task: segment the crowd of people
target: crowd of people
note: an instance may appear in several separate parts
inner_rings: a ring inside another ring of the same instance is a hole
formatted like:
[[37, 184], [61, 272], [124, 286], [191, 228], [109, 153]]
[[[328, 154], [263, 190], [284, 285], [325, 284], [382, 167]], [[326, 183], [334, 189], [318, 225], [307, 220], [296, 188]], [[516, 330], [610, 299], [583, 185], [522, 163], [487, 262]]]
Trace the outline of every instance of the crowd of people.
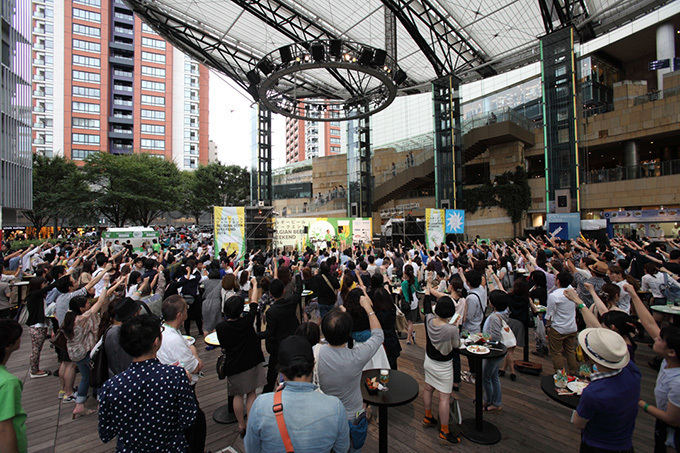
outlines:
[[[195, 323], [195, 336], [216, 335], [221, 351], [220, 360], [246, 451], [360, 451], [365, 441], [370, 413], [361, 396], [361, 373], [367, 369], [398, 369], [401, 351], [420, 343], [424, 348], [422, 426], [436, 428], [438, 441], [446, 446], [461, 443], [457, 420], [450, 418], [453, 396], [471, 376], [461, 371], [461, 337], [477, 334], [507, 346], [507, 356], [483, 361], [483, 409], [488, 412], [503, 412], [502, 378], [505, 374], [516, 381], [515, 348], [526, 348], [529, 328], [535, 337], [535, 354], [549, 356], [556, 372], [590, 377], [571, 422], [582, 431], [581, 452], [632, 451], [632, 439], [638, 408], [656, 418], [655, 451], [677, 451], [676, 429], [680, 422], [680, 329], [646, 306], [680, 302], [680, 243], [674, 239], [655, 241], [617, 237], [607, 241], [563, 240], [545, 236], [505, 242], [441, 244], [431, 249], [418, 242], [390, 247], [355, 246], [344, 249], [254, 250], [238, 254], [214, 249], [209, 233], [164, 230], [159, 238], [136, 252], [125, 244], [103, 243], [89, 237], [14, 250], [10, 241], [2, 245], [0, 304], [12, 281], [30, 275], [25, 309], [17, 312], [7, 303], [0, 308], [0, 452], [26, 452], [25, 414], [21, 407], [21, 382], [6, 371], [5, 364], [21, 345], [22, 324], [30, 329], [30, 379], [54, 374], [39, 367], [44, 344], [49, 337], [58, 355], [59, 399], [74, 403], [73, 419], [97, 414], [101, 441], [117, 440], [117, 451], [205, 451], [206, 419], [195, 394], [205, 367], [190, 336]], [[640, 371], [635, 361], [637, 324], [653, 338], [657, 359], [648, 365], [659, 369], [654, 402], [640, 400]], [[425, 339], [416, 338], [415, 323], [424, 322]], [[91, 364], [106, 360], [103, 380]], [[97, 405], [86, 404], [89, 396], [96, 395]], [[433, 412], [434, 394], [439, 400]]]

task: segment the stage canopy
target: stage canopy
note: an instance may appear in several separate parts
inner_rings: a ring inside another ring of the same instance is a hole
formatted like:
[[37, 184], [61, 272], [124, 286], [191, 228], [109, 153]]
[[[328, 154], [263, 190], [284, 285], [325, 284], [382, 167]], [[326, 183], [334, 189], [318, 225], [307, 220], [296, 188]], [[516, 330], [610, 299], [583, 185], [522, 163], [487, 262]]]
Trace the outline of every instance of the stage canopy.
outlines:
[[[539, 59], [538, 38], [566, 24], [573, 24], [582, 43], [667, 4], [669, 0], [344, 0], [124, 0], [142, 19], [173, 44], [205, 64], [225, 74], [246, 90], [254, 83], [248, 75], [265, 56], [293, 43], [338, 40], [345, 42], [362, 43], [375, 49], [385, 49], [389, 58], [393, 57], [407, 78], [398, 84], [398, 95], [429, 91], [431, 81], [452, 74], [466, 82], [504, 72]], [[356, 81], [328, 70], [296, 72], [296, 97], [326, 97], [349, 90]]]

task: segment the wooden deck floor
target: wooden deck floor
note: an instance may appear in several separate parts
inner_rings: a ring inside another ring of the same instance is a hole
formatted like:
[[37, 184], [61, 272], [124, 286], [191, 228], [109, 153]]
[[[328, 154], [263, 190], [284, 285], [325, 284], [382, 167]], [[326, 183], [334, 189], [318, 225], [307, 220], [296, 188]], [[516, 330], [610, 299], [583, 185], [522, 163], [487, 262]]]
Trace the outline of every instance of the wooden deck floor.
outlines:
[[[579, 434], [569, 423], [571, 411], [546, 397], [541, 390], [539, 377], [520, 375], [515, 383], [502, 377], [504, 411], [500, 414], [491, 414], [487, 416], [502, 432], [502, 442], [492, 446], [480, 446], [464, 439], [457, 449], [468, 452], [492, 452], [547, 451], [578, 452]], [[24, 381], [23, 406], [28, 415], [27, 425], [29, 452], [111, 452], [115, 450], [115, 443], [104, 444], [98, 439], [96, 415], [71, 421], [72, 404], [62, 403], [56, 398], [59, 388], [58, 377], [30, 379], [28, 375], [28, 360], [30, 352], [30, 339], [26, 328], [22, 341], [22, 348], [10, 358], [7, 369]], [[212, 419], [212, 413], [226, 402], [226, 383], [217, 379], [213, 366], [219, 354], [218, 350], [205, 351], [203, 340], [198, 338], [197, 346], [205, 363], [206, 376], [199, 383], [197, 389], [200, 404], [207, 417], [207, 449], [216, 452], [229, 447], [239, 452], [244, 452], [243, 444], [237, 433], [237, 425], [218, 425]], [[449, 449], [438, 444], [435, 430], [424, 430], [420, 424], [423, 414], [423, 402], [421, 395], [412, 403], [389, 411], [389, 452], [435, 451]], [[412, 376], [422, 385], [423, 379], [424, 338], [423, 325], [417, 325], [419, 345], [407, 346], [402, 342], [403, 351], [399, 361], [399, 368]], [[653, 354], [647, 345], [640, 343], [636, 358], [642, 372], [642, 398], [654, 402], [653, 391], [656, 373], [645, 364]], [[635, 430], [634, 445], [637, 452], [651, 451], [653, 443], [653, 418], [640, 411]], [[463, 383], [458, 395], [464, 418], [473, 416], [474, 385]], [[43, 350], [41, 367], [50, 370], [57, 369], [56, 354], [46, 345]], [[372, 420], [364, 452], [377, 451], [378, 424]], [[552, 364], [547, 360], [532, 355], [531, 360], [544, 364], [544, 374], [552, 373]], [[96, 408], [96, 401], [89, 399], [87, 407]], [[467, 360], [462, 358], [463, 368], [467, 370]], [[515, 357], [521, 357], [518, 349]], [[435, 394], [434, 408], [438, 398]]]

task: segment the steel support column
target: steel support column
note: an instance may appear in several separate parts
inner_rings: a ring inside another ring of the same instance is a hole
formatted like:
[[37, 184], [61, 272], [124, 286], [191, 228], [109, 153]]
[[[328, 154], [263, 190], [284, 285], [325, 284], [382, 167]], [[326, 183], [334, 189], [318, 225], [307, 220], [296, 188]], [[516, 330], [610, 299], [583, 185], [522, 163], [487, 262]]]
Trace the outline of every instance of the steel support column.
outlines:
[[258, 120], [257, 143], [257, 148], [253, 153], [251, 177], [251, 198], [252, 204], [258, 204], [261, 206], [271, 206], [273, 197], [272, 194], [272, 168], [271, 145], [271, 112], [258, 102], [257, 113]]
[[579, 179], [578, 131], [577, 125], [575, 63], [574, 44], [574, 29], [570, 27], [553, 32], [540, 40], [541, 60], [541, 73], [543, 89], [544, 144], [546, 187], [546, 212], [580, 212]]
[[355, 130], [356, 136], [355, 144], [348, 147], [347, 158], [348, 189], [347, 193], [348, 207], [348, 217], [372, 217], [372, 193], [373, 179], [371, 169], [371, 150], [370, 117], [365, 117], [357, 120], [358, 126]]
[[460, 94], [459, 90], [460, 80], [454, 76], [447, 76], [437, 80], [432, 83], [434, 123], [435, 192], [436, 208], [444, 208], [463, 209], [463, 169], [462, 142], [460, 120]]

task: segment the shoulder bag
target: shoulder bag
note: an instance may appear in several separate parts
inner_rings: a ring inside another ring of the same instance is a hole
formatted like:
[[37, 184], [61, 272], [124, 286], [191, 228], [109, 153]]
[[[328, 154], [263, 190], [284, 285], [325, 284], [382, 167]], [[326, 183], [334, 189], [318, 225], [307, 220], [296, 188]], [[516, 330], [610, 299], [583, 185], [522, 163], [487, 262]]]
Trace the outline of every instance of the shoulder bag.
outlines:
[[497, 313], [496, 314], [501, 322], [501, 342], [508, 348], [515, 347], [517, 344], [515, 336], [511, 329], [504, 319]]
[[223, 380], [227, 377], [226, 372], [226, 365], [227, 361], [226, 358], [225, 351], [223, 348], [221, 354], [218, 358], [216, 364], [216, 369], [217, 375], [219, 380]]
[[49, 342], [56, 348], [61, 349], [65, 351], [67, 350], [67, 339], [64, 333], [60, 328], [55, 335], [51, 338], [50, 337]]
[[108, 328], [102, 337], [102, 338], [100, 347], [92, 355], [90, 362], [90, 383], [93, 388], [98, 388], [102, 387], [109, 377], [108, 368], [108, 358], [106, 353], [105, 344], [106, 336], [109, 330]]

